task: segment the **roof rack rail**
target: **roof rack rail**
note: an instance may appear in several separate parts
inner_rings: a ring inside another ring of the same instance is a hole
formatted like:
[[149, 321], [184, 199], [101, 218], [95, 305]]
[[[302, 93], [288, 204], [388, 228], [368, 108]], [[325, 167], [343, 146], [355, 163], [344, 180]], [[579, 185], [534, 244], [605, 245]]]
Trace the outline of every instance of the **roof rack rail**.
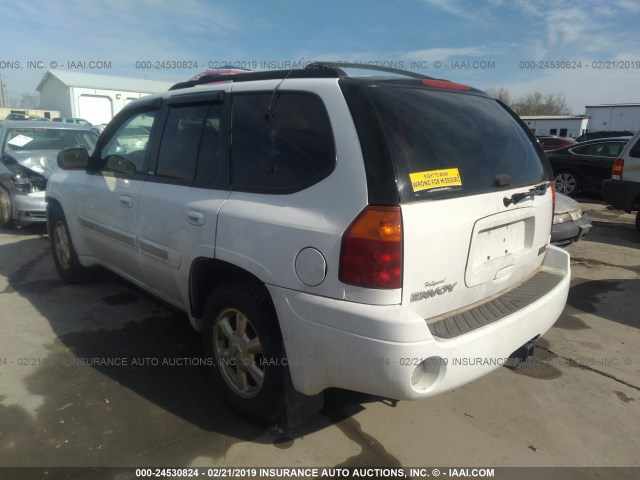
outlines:
[[175, 84], [168, 90], [174, 90], [186, 88], [218, 82], [240, 82], [260, 80], [303, 78], [342, 78], [350, 76], [342, 69], [347, 68], [351, 68], [376, 71], [395, 74], [415, 79], [425, 80], [426, 79], [432, 80], [433, 77], [426, 76], [415, 72], [399, 69], [361, 63], [317, 61], [310, 63], [303, 69], [299, 69], [256, 71], [228, 74], [213, 73], [209, 74], [203, 74], [195, 79]]
[[317, 69], [325, 69], [323, 68], [338, 70], [345, 76], [349, 76], [341, 69], [350, 68], [377, 71], [396, 74], [416, 79], [432, 79], [434, 78], [414, 72], [406, 70], [363, 63], [343, 62], [339, 61], [335, 62], [316, 61], [309, 64], [304, 68], [308, 70]]
[[340, 78], [346, 76], [344, 72], [337, 68], [323, 68], [321, 69], [298, 69], [261, 71], [233, 74], [216, 74], [204, 75], [195, 80], [191, 80], [173, 85], [169, 90], [174, 90], [218, 82], [241, 82], [263, 80], [300, 78]]

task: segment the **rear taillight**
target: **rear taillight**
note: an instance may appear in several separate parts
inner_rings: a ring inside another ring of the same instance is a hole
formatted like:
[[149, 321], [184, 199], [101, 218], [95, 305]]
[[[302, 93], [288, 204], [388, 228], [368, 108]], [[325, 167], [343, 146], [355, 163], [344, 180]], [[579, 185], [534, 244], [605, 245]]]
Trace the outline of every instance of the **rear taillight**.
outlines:
[[622, 175], [624, 164], [624, 160], [620, 158], [615, 160], [614, 163], [612, 170], [612, 179], [616, 180], [620, 180], [622, 179]]
[[367, 206], [352, 223], [343, 235], [340, 258], [339, 277], [341, 282], [365, 288], [386, 289], [396, 289], [402, 287], [402, 219], [400, 207]]
[[[555, 179], [551, 179], [550, 181], [551, 187], [550, 185], [552, 196], [552, 212], [551, 219], [550, 232], [553, 228], [553, 220], [555, 215], [556, 195], [556, 190]], [[541, 248], [538, 254], [540, 255], [546, 251], [546, 246], [542, 247], [544, 248]]]

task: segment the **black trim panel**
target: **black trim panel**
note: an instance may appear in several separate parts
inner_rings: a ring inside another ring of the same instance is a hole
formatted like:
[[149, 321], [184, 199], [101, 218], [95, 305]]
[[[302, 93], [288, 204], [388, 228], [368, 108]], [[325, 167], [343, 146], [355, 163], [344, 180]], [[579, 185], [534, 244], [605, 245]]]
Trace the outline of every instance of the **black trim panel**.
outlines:
[[113, 229], [108, 228], [86, 218], [80, 217], [79, 220], [80, 225], [88, 229], [96, 232], [126, 245], [136, 250], [136, 237], [123, 232], [122, 233]]
[[385, 134], [375, 109], [362, 83], [347, 79], [339, 80], [339, 85], [342, 91], [352, 116], [356, 128], [363, 157], [366, 175], [368, 199], [369, 204], [394, 206], [398, 204], [400, 200], [396, 180], [396, 175]]
[[428, 328], [433, 335], [441, 339], [450, 339], [464, 334], [485, 326], [509, 316], [526, 307], [541, 298], [556, 287], [564, 277], [544, 270], [540, 270], [524, 282], [503, 294], [488, 301], [456, 314], [428, 324]]

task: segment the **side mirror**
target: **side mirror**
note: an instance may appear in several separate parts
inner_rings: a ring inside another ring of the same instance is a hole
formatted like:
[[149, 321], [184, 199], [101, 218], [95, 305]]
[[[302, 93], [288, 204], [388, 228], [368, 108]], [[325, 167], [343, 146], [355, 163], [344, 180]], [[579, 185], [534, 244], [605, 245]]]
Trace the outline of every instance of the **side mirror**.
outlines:
[[88, 166], [89, 155], [87, 150], [83, 148], [67, 148], [59, 152], [57, 156], [57, 163], [59, 167], [64, 170], [80, 169], [84, 169]]

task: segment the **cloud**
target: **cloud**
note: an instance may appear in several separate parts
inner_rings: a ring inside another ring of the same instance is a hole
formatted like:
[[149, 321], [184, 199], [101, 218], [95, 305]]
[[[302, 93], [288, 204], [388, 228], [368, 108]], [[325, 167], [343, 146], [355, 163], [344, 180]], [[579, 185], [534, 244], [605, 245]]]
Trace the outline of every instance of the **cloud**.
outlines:
[[438, 61], [446, 60], [452, 57], [476, 57], [490, 55], [496, 53], [485, 47], [461, 47], [457, 48], [433, 48], [410, 51], [404, 53], [400, 55], [401, 58], [410, 59], [426, 59], [433, 61], [440, 60]]
[[438, 9], [455, 16], [464, 18], [471, 19], [475, 18], [475, 16], [469, 9], [464, 7], [459, 4], [457, 0], [423, 0], [424, 3], [430, 6]]
[[635, 0], [618, 0], [615, 2], [616, 6], [617, 6], [625, 10], [635, 13], [640, 12], [640, 4]]

